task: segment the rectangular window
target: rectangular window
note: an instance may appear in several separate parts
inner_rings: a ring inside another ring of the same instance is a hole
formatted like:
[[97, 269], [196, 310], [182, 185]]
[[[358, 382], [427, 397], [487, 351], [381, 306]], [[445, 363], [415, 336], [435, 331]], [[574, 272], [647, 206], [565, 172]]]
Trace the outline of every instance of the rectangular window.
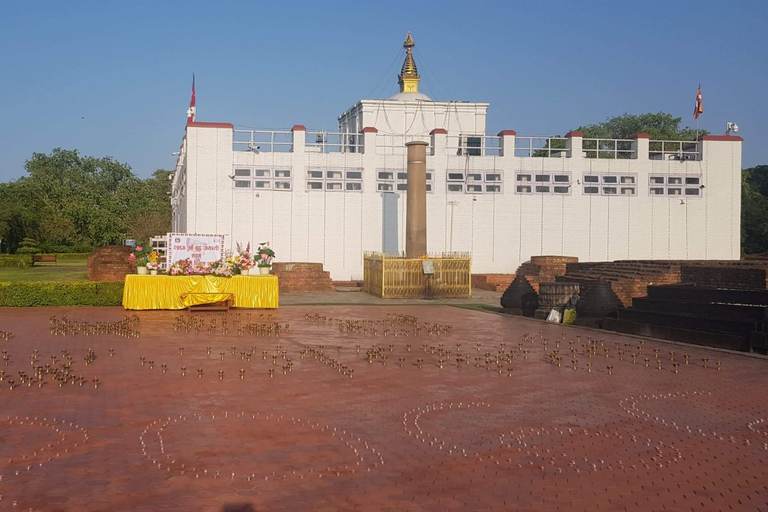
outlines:
[[251, 173], [251, 169], [235, 169], [234, 174], [237, 177], [250, 177]]
[[291, 182], [279, 181], [275, 181], [274, 184], [274, 188], [278, 190], [290, 190], [291, 188]]
[[568, 194], [569, 192], [570, 187], [566, 186], [554, 186], [553, 190], [555, 194]]
[[621, 176], [620, 179], [620, 183], [623, 184], [635, 184], [635, 177], [633, 176]]
[[448, 181], [464, 181], [464, 173], [454, 172], [449, 172], [447, 176]]
[[323, 188], [323, 182], [322, 182], [311, 181], [307, 182], [307, 190], [322, 190]]
[[263, 189], [271, 189], [272, 182], [270, 181], [255, 181], [254, 184], [254, 188]]
[[[407, 185], [408, 173], [397, 170], [391, 170], [379, 169], [376, 171], [377, 179], [377, 190], [385, 192], [400, 191], [407, 192]], [[434, 173], [432, 170], [427, 170], [426, 175], [427, 182], [426, 187], [426, 192], [433, 192], [432, 181]], [[347, 179], [351, 179], [348, 172]], [[362, 179], [362, 170], [360, 174]]]
[[501, 193], [501, 185], [488, 185], [484, 186], [486, 187], [485, 191], [488, 193]]
[[686, 177], [685, 180], [685, 184], [688, 185], [699, 185], [700, 183], [700, 178], [698, 177]]
[[501, 182], [501, 174], [497, 173], [486, 173], [485, 176], [485, 181], [488, 182]]
[[593, 186], [587, 186], [585, 187], [584, 188], [584, 193], [587, 194], [599, 194], [599, 187]]
[[482, 181], [482, 174], [478, 173], [468, 173], [467, 176], [467, 181], [471, 182], [474, 181]]
[[466, 189], [468, 193], [482, 193], [483, 190], [482, 185], [478, 184], [471, 184], [471, 183], [466, 185]]
[[651, 176], [650, 179], [650, 183], [653, 185], [664, 185], [665, 181], [663, 176]]
[[397, 190], [400, 191], [407, 191], [407, 182], [404, 183], [400, 182], [401, 183], [397, 183]]
[[584, 175], [582, 180], [586, 183], [599, 183], [599, 176], [595, 175]]
[[362, 183], [360, 182], [347, 182], [346, 185], [346, 190], [351, 191], [361, 191], [362, 189]]
[[548, 186], [544, 186], [538, 185], [535, 187], [535, 191], [539, 193], [549, 193], [550, 191], [550, 187]]
[[392, 172], [378, 172], [377, 179], [380, 180], [393, 180], [394, 178], [394, 173]]
[[326, 190], [333, 191], [338, 191], [343, 190], [343, 187], [341, 182], [326, 182]]
[[[234, 168], [234, 175], [233, 188], [243, 190], [249, 189], [268, 190], [291, 190], [291, 169], [285, 169], [277, 170], [264, 168]], [[322, 178], [322, 171], [308, 171], [307, 175], [309, 179], [314, 174], [319, 174], [318, 178]], [[277, 184], [276, 178], [280, 178], [279, 187]], [[253, 181], [241, 178], [250, 178], [254, 178]]]
[[451, 192], [463, 192], [463, 185], [461, 184], [448, 184], [448, 191]]
[[535, 181], [538, 182], [550, 182], [550, 175], [547, 175], [539, 174], [535, 176]]
[[308, 178], [313, 179], [322, 179], [323, 177], [323, 172], [320, 170], [308, 170], [307, 173]]
[[349, 180], [362, 180], [362, 172], [360, 171], [347, 171], [346, 174], [346, 178]]
[[249, 181], [241, 180], [237, 180], [233, 183], [235, 183], [235, 188], [250, 188], [251, 184], [251, 182]]
[[378, 183], [377, 186], [377, 190], [380, 191], [385, 192], [389, 192], [393, 190], [393, 184], [389, 183]]
[[624, 195], [630, 195], [634, 196], [636, 193], [636, 189], [633, 187], [622, 187], [621, 190], [621, 194]]
[[614, 184], [618, 183], [618, 176], [612, 175], [603, 175], [603, 183], [606, 184]]
[[342, 171], [326, 171], [326, 178], [329, 179], [341, 179], [343, 178]]
[[667, 178], [667, 184], [670, 185], [681, 185], [682, 183], [682, 177], [675, 177], [671, 176]]
[[518, 185], [516, 188], [517, 193], [528, 194], [532, 193], [531, 192], [531, 186], [529, 185]]
[[667, 190], [667, 194], [671, 196], [680, 195], [682, 194], [682, 192], [681, 188], [668, 188]]
[[617, 188], [615, 187], [603, 187], [603, 194], [606, 195], [616, 195], [617, 193]]
[[271, 170], [261, 169], [256, 169], [254, 172], [254, 177], [261, 178], [269, 178], [271, 174]]
[[685, 191], [685, 195], [688, 196], [699, 196], [700, 194], [700, 189], [696, 188], [686, 188]]
[[653, 195], [664, 195], [664, 188], [656, 187], [652, 187], [650, 190], [650, 194]]
[[518, 174], [516, 177], [516, 181], [521, 182], [530, 182], [531, 180], [531, 175], [529, 174]]
[[290, 178], [291, 176], [291, 171], [289, 170], [275, 170], [275, 178]]
[[570, 181], [570, 176], [566, 175], [554, 175], [553, 178], [555, 183], [569, 183]]

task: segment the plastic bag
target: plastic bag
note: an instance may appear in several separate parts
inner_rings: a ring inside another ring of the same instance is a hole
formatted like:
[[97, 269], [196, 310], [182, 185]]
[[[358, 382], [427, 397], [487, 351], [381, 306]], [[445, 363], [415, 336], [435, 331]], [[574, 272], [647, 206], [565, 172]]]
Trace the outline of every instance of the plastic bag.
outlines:
[[561, 316], [560, 312], [556, 309], [552, 309], [548, 315], [546, 319], [547, 322], [560, 323], [561, 321]]
[[564, 310], [562, 323], [570, 325], [574, 323], [576, 319], [577, 315], [576, 310], [573, 308], [567, 308]]

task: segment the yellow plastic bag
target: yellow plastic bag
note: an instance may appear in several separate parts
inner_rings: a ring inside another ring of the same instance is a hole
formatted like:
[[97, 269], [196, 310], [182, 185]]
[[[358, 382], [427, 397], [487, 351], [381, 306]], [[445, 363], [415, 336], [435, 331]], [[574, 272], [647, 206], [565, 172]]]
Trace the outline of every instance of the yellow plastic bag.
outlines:
[[564, 310], [564, 311], [562, 323], [565, 324], [572, 324], [575, 322], [577, 315], [576, 310], [572, 308], [568, 308]]

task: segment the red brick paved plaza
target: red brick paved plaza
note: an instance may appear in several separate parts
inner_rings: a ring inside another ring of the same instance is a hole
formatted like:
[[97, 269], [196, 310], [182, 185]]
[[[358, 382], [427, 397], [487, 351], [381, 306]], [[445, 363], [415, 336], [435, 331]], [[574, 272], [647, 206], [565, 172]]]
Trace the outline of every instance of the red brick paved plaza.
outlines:
[[289, 306], [270, 312], [233, 311], [229, 313], [125, 312], [120, 308], [0, 309], [1, 346], [0, 419], [0, 511], [129, 511], [544, 510], [768, 510], [768, 359], [746, 356], [446, 306]]

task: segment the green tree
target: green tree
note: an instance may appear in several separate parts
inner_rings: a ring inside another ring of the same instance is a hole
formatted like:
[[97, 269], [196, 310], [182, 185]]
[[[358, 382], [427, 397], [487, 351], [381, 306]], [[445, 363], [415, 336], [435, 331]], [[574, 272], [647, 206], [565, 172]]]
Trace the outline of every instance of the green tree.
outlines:
[[55, 149], [49, 154], [35, 153], [25, 166], [28, 175], [15, 181], [0, 184], [0, 235], [7, 250], [15, 252], [25, 237], [37, 240], [42, 250], [60, 250], [67, 247], [82, 250], [97, 246], [120, 243], [142, 215], [151, 214], [153, 229], [163, 229], [152, 234], [165, 233], [170, 227], [171, 210], [169, 197], [171, 184], [168, 171], [158, 170], [147, 180], [138, 179], [127, 165], [110, 158], [83, 157], [74, 150]]
[[741, 230], [742, 252], [746, 254], [768, 253], [768, 165], [760, 165], [755, 167], [746, 169], [742, 171], [742, 226]]

